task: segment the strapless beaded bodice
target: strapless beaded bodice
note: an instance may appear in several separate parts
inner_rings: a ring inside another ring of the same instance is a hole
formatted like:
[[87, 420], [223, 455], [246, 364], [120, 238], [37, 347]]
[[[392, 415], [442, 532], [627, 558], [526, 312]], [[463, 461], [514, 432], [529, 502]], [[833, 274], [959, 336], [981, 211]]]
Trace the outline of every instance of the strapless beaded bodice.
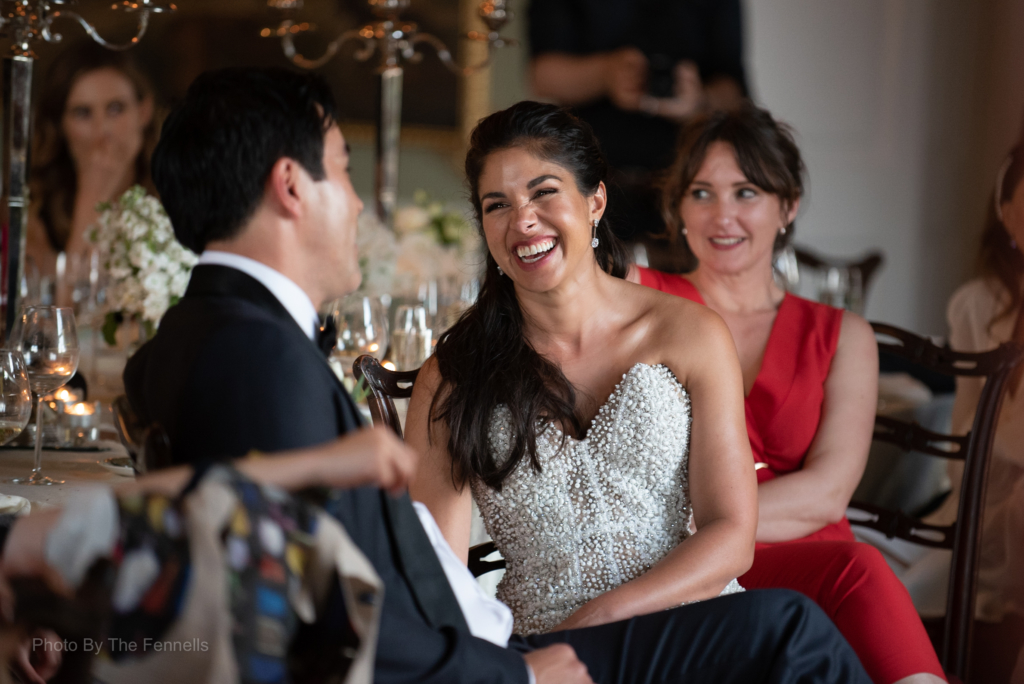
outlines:
[[[514, 613], [516, 634], [534, 634], [548, 631], [586, 602], [646, 572], [689, 536], [692, 516], [688, 480], [688, 461], [691, 414], [688, 394], [668, 368], [638, 364], [629, 370], [597, 413], [584, 440], [568, 437], [560, 450], [561, 433], [551, 425], [538, 437], [537, 446], [542, 472], [536, 473], [525, 458], [496, 492], [478, 479], [471, 482], [472, 491], [489, 534], [506, 560], [507, 572], [499, 584], [497, 595]], [[500, 407], [492, 418], [489, 441], [498, 459], [509, 450], [508, 412]], [[742, 590], [734, 579], [723, 593]]]

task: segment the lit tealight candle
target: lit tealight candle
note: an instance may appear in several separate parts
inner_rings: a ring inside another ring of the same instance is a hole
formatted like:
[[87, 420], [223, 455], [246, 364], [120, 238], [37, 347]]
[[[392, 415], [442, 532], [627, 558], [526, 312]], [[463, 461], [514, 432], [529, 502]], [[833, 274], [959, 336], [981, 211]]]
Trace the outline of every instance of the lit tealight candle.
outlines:
[[91, 415], [95, 413], [95, 408], [91, 404], [84, 402], [80, 402], [73, 405], [70, 412], [76, 415]]
[[98, 404], [95, 402], [72, 402], [63, 405], [63, 423], [68, 427], [72, 429], [77, 429], [90, 428], [98, 426], [99, 417], [98, 412]]

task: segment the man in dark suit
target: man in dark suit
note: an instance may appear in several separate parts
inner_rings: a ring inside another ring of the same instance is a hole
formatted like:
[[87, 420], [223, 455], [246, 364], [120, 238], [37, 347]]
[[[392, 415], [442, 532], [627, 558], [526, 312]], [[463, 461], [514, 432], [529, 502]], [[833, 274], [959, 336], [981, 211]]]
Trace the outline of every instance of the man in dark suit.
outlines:
[[[348, 179], [348, 151], [334, 119], [334, 101], [320, 78], [278, 70], [243, 69], [207, 73], [195, 80], [184, 102], [168, 117], [153, 162], [153, 177], [181, 243], [202, 255], [183, 299], [167, 313], [156, 336], [132, 358], [124, 374], [128, 397], [143, 421], [161, 423], [170, 436], [174, 461], [182, 463], [318, 444], [361, 426], [357, 411], [314, 342], [319, 304], [354, 290], [360, 279], [355, 242], [356, 218], [362, 207]], [[335, 493], [327, 505], [375, 567], [386, 585], [375, 673], [376, 682], [528, 682], [566, 684], [591, 681], [624, 682], [868, 681], [855, 655], [823, 613], [801, 595], [779, 591], [750, 592], [609, 625], [527, 638], [513, 637], [507, 649], [473, 636], [431, 545], [407, 497], [394, 498], [378, 490], [367, 488]]]

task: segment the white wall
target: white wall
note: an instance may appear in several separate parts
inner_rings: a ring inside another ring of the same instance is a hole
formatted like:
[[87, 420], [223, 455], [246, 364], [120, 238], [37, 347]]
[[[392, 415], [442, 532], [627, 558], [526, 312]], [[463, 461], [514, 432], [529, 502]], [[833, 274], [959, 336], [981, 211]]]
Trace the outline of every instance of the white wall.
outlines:
[[809, 194], [797, 226], [797, 240], [828, 254], [851, 257], [871, 248], [881, 248], [888, 259], [869, 296], [867, 316], [927, 333], [945, 333], [944, 310], [949, 294], [970, 272], [984, 202], [1001, 156], [1019, 132], [1024, 104], [1024, 70], [1020, 70], [1024, 28], [1024, 2], [1006, 0], [746, 0], [747, 59], [754, 98], [794, 127], [809, 169]]

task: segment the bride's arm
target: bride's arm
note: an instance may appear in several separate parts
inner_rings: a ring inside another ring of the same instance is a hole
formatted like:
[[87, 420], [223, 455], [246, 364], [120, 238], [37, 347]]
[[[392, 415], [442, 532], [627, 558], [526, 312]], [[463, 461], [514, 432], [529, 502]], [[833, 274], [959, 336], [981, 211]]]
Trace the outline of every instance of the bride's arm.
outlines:
[[692, 417], [689, 464], [690, 495], [697, 531], [643, 575], [587, 603], [557, 628], [564, 629], [602, 624], [667, 609], [687, 602], [717, 596], [730, 580], [744, 573], [753, 562], [754, 540], [757, 523], [757, 498], [756, 479], [745, 425], [742, 376], [730, 333], [716, 313], [691, 307], [667, 329], [653, 332], [672, 342], [672, 348], [665, 351], [667, 363], [690, 393]]
[[409, 487], [411, 498], [426, 505], [450, 546], [463, 562], [467, 563], [471, 529], [472, 498], [469, 486], [457, 486], [453, 480], [452, 465], [447, 446], [449, 437], [447, 425], [442, 422], [429, 423], [429, 414], [431, 403], [440, 383], [440, 375], [435, 358], [430, 358], [421, 369], [415, 384], [406, 420], [406, 443], [421, 456], [418, 470]]

